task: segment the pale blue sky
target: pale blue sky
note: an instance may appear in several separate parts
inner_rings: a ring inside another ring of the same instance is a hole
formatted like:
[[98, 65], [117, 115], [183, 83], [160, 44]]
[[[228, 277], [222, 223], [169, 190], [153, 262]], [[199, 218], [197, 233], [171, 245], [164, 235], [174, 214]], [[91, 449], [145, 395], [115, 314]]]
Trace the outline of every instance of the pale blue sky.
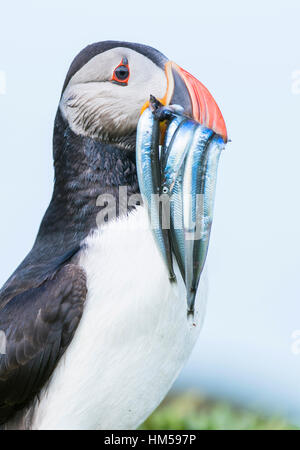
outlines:
[[2, 1], [0, 19], [0, 69], [6, 73], [6, 95], [0, 95], [0, 146], [1, 150], [0, 181], [1, 220], [0, 225], [0, 283], [4, 282], [31, 247], [43, 213], [50, 199], [53, 178], [51, 147], [53, 121], [65, 74], [73, 57], [88, 43], [108, 39], [130, 40], [152, 45], [199, 78], [212, 92], [222, 111], [232, 140], [221, 158], [215, 208], [215, 216], [208, 263], [210, 287], [208, 310], [203, 332], [193, 356], [179, 381], [179, 385], [198, 385], [204, 391], [256, 404], [265, 404], [274, 411], [280, 410], [300, 414], [300, 357], [291, 353], [292, 331], [300, 329], [299, 242], [300, 217], [298, 196], [299, 188], [300, 145], [298, 136], [300, 113], [300, 95], [292, 94], [292, 72], [300, 69], [300, 3], [296, 1], [252, 1], [247, 5], [239, 1], [152, 1], [147, 3], [139, 1], [47, 1]]

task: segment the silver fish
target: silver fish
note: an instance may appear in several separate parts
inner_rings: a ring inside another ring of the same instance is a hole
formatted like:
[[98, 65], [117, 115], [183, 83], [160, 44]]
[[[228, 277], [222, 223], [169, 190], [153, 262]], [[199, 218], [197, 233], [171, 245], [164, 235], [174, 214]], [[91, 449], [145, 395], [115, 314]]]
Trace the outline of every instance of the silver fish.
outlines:
[[182, 181], [183, 171], [182, 169], [186, 155], [191, 143], [197, 123], [188, 119], [183, 116], [175, 116], [170, 123], [166, 133], [164, 144], [165, 152], [165, 161], [163, 169], [163, 181], [162, 179], [163, 192], [171, 195], [170, 204], [170, 238], [172, 247], [183, 279], [185, 279], [184, 256], [184, 239], [182, 199]]
[[185, 241], [184, 237], [183, 216], [183, 204], [182, 200], [183, 196], [182, 192], [183, 182], [182, 184], [183, 176], [183, 166], [179, 172], [174, 184], [170, 204], [170, 235], [171, 245], [180, 271], [183, 279], [185, 282]]
[[180, 124], [188, 119], [186, 117], [182, 115], [174, 114], [172, 118], [168, 124], [168, 126], [165, 134], [163, 146], [161, 152], [160, 165], [161, 163], [162, 176], [166, 165], [169, 154], [169, 153], [171, 146], [170, 144], [175, 140], [176, 133]]
[[187, 294], [188, 311], [193, 313], [195, 298], [201, 274], [203, 270], [207, 254], [208, 247], [213, 216], [213, 210], [218, 164], [221, 151], [224, 147], [223, 139], [215, 135], [212, 130], [203, 127], [199, 125], [195, 133], [192, 145], [190, 147], [185, 163], [183, 179], [183, 215], [185, 250], [185, 279]]
[[161, 193], [161, 177], [159, 157], [160, 123], [155, 117], [150, 108], [146, 108], [139, 121], [137, 129], [136, 154], [137, 172], [140, 190], [149, 213], [152, 228], [157, 244], [169, 271], [170, 280], [175, 280], [175, 275], [173, 269], [171, 248], [169, 238], [169, 231], [166, 229], [162, 229], [159, 198], [158, 198]]
[[[184, 117], [173, 134], [167, 147], [169, 139], [169, 129], [166, 136], [166, 146], [168, 149], [166, 153], [166, 162], [163, 168], [163, 192], [171, 194], [174, 186], [175, 181], [182, 166], [191, 143], [197, 123]], [[179, 121], [176, 116], [168, 127], [172, 127], [173, 122], [178, 123]]]

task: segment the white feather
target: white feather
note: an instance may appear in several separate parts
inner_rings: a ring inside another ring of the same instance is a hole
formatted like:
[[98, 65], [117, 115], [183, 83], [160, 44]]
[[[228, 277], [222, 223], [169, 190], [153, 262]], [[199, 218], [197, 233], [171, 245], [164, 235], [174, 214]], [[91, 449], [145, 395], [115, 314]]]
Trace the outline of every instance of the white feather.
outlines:
[[70, 345], [55, 371], [48, 387], [42, 392], [40, 404], [36, 407], [32, 429], [132, 429], [138, 427], [158, 405], [167, 393], [192, 350], [201, 327], [205, 306], [206, 289], [201, 281], [193, 324], [187, 320], [186, 305], [182, 281], [177, 285], [169, 283], [168, 274], [149, 228], [148, 215], [143, 207], [139, 207], [127, 217], [110, 223], [87, 238], [87, 248], [81, 255], [80, 264], [86, 270], [88, 283], [88, 294], [81, 322]]

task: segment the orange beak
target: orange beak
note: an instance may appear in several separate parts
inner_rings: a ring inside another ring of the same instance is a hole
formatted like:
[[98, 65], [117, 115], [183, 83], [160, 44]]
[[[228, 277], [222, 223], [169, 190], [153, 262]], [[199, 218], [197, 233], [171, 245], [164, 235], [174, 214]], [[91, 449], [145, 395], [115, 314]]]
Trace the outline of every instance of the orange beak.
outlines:
[[[222, 114], [218, 106], [213, 97], [205, 86], [193, 76], [173, 62], [169, 60], [165, 65], [165, 71], [167, 79], [167, 90], [163, 99], [159, 99], [162, 104], [167, 105], [176, 104], [181, 105], [184, 109], [184, 113], [206, 127], [213, 130], [217, 134], [221, 136], [226, 144], [227, 140], [228, 140], [226, 126]], [[149, 105], [148, 101], [143, 107], [142, 111]]]

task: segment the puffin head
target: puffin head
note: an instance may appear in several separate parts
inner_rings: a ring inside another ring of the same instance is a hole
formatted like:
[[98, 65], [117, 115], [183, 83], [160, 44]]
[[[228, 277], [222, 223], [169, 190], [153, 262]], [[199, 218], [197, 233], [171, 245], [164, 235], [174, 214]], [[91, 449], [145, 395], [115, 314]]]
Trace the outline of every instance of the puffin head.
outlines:
[[182, 106], [186, 114], [222, 136], [226, 142], [227, 138], [226, 127], [221, 113], [215, 101], [207, 89], [195, 78], [166, 57], [154, 48], [140, 44], [115, 41], [104, 41], [87, 46], [76, 57], [72, 63], [66, 77], [59, 106], [62, 115], [73, 132], [78, 135], [90, 137], [94, 140], [121, 143], [124, 138], [134, 134], [141, 114], [148, 105], [150, 95], [156, 97], [163, 105], [178, 104]]

